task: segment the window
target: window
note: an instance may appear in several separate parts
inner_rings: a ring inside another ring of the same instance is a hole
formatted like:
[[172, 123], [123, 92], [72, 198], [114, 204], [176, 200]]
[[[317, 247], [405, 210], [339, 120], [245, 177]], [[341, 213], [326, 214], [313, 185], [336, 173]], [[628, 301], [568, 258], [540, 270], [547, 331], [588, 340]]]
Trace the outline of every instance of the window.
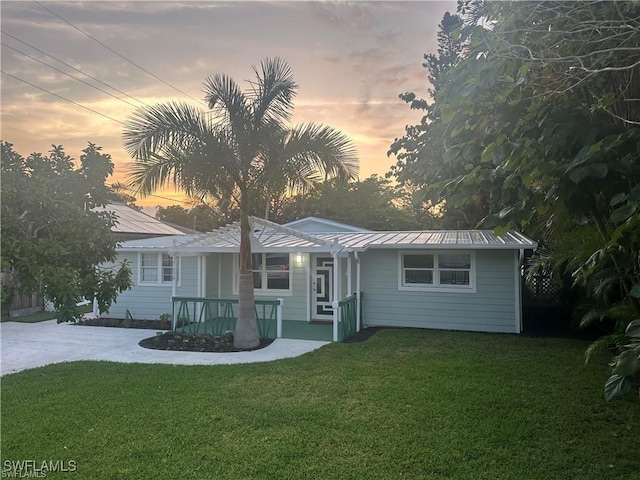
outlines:
[[174, 258], [165, 253], [141, 253], [139, 259], [140, 272], [139, 275], [139, 283], [144, 284], [173, 284]]
[[449, 289], [454, 292], [460, 289], [475, 290], [474, 276], [475, 272], [474, 262], [475, 258], [472, 252], [446, 252], [440, 253], [406, 252], [400, 254], [400, 280], [399, 285], [400, 289], [444, 290]]
[[264, 254], [252, 254], [254, 290], [289, 290], [290, 282], [290, 258], [289, 254], [277, 253], [268, 253]]

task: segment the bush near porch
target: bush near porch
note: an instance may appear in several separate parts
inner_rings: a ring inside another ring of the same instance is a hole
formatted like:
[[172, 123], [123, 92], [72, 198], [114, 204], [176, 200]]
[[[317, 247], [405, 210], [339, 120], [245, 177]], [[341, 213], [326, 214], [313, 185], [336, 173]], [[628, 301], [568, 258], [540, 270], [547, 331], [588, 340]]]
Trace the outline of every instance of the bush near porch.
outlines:
[[[332, 344], [298, 358], [263, 364], [200, 367], [83, 362], [55, 365], [6, 376], [2, 380], [2, 460], [76, 460], [79, 478], [138, 478], [262, 479], [285, 478], [352, 479], [424, 478], [443, 479], [632, 479], [640, 473], [640, 405], [635, 395], [609, 404], [603, 400], [602, 386], [609, 373], [605, 361], [584, 366], [585, 342], [576, 340], [422, 330], [382, 330], [362, 344]], [[49, 474], [46, 478], [67, 478], [69, 474]]]

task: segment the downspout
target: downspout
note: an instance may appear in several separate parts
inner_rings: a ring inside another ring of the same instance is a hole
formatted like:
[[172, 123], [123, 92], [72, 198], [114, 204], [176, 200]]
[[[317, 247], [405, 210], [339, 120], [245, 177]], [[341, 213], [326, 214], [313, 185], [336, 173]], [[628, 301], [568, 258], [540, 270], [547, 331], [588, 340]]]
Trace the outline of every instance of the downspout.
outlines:
[[356, 325], [356, 332], [359, 332], [361, 329], [361, 265], [357, 250], [353, 252], [356, 263]]
[[[177, 295], [178, 271], [179, 257], [175, 253], [176, 242], [174, 238], [172, 241], [172, 248], [171, 255], [173, 259], [173, 274], [172, 293], [172, 297], [178, 296]], [[173, 304], [173, 299], [172, 302]]]
[[516, 333], [521, 333], [523, 330], [522, 305], [522, 267], [524, 256], [524, 250], [519, 248], [517, 255], [516, 278], [516, 309], [518, 332]]

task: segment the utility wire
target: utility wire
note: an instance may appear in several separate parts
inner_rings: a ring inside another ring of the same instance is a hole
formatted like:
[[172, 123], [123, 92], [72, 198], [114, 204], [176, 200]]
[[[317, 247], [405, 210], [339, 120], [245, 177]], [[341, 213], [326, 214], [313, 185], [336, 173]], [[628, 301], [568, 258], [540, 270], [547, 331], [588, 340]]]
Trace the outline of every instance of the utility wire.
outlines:
[[63, 74], [88, 86], [104, 93], [133, 107], [137, 109], [137, 106], [128, 101], [123, 99], [89, 83], [83, 80], [73, 76], [61, 70], [38, 59], [17, 49], [6, 44], [0, 41], [0, 45], [10, 49], [46, 66]]
[[[147, 194], [146, 196], [154, 197], [166, 200], [168, 200], [185, 204], [191, 203], [187, 200], [180, 200], [173, 198], [166, 197], [154, 194]], [[137, 191], [123, 184], [122, 184], [117, 187], [128, 191], [134, 194], [134, 196], [139, 193]], [[107, 185], [112, 188], [114, 184], [110, 184], [112, 185]]]
[[0, 70], [0, 74], [1, 73], [33, 87], [54, 96], [59, 98], [65, 101], [80, 107], [93, 113], [97, 114], [120, 124], [124, 125], [124, 123], [114, 118], [85, 106], [45, 89], [13, 75], [6, 72]]
[[133, 65], [164, 84], [184, 95], [199, 103], [202, 102], [181, 90], [157, 76], [131, 60], [121, 54], [110, 47], [89, 34], [43, 5], [43, 4], [36, 0], [32, 0], [43, 9], [47, 11], [59, 19], [102, 46], [121, 58]]
[[121, 94], [146, 106], [150, 106], [142, 101], [106, 83], [59, 59], [54, 56], [47, 53], [35, 47], [4, 31], [1, 31], [1, 33], [38, 52], [46, 56], [51, 58], [67, 67], [72, 69], [113, 90]]

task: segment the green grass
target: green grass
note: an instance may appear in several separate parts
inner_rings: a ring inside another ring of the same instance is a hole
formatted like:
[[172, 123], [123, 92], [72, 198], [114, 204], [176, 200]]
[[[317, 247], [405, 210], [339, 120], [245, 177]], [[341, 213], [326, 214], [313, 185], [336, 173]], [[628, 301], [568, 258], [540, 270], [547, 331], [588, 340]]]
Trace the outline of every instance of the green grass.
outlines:
[[[42, 311], [26, 316], [16, 317], [2, 316], [0, 321], [4, 323], [5, 322], [34, 323], [55, 319], [57, 318], [57, 312]], [[90, 313], [93, 309], [92, 305], [87, 305], [79, 307], [79, 308], [82, 313]]]
[[[2, 378], [2, 460], [75, 460], [78, 468], [74, 478], [235, 479], [599, 479], [636, 479], [640, 477], [640, 405], [634, 397], [605, 404], [601, 391], [607, 375], [606, 362], [584, 366], [585, 342], [565, 339], [535, 339], [516, 336], [430, 331], [384, 330], [360, 344], [332, 344], [302, 357], [264, 364], [204, 367], [81, 362], [48, 366]], [[49, 474], [47, 478], [70, 478], [70, 474]]]

